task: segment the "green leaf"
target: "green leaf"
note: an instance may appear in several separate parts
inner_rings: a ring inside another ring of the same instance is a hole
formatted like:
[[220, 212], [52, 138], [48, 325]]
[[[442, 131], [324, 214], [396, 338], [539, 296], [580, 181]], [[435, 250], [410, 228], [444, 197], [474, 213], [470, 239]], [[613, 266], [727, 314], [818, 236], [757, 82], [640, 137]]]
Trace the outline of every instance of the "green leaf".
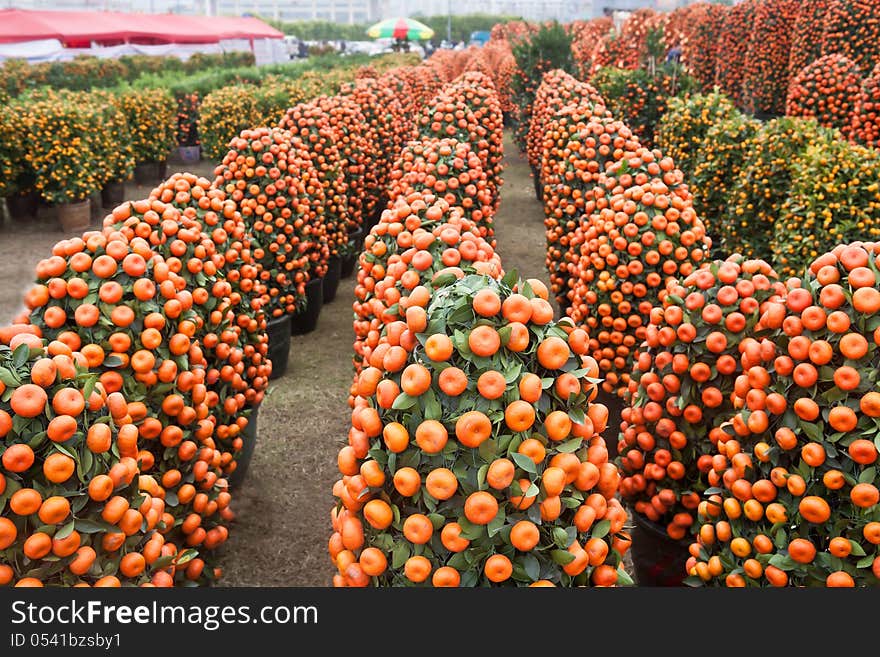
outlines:
[[17, 368], [23, 367], [26, 363], [30, 354], [30, 349], [27, 344], [21, 344], [13, 351], [13, 365]]
[[511, 457], [518, 467], [529, 473], [533, 474], [537, 473], [536, 465], [532, 459], [525, 455], [518, 452], [512, 453]]
[[415, 406], [418, 402], [418, 398], [410, 396], [408, 393], [401, 392], [394, 401], [392, 405], [392, 409], [397, 410], [407, 410]]
[[566, 550], [556, 549], [551, 551], [551, 557], [554, 562], [562, 566], [566, 565], [570, 563], [575, 559], [575, 555]]
[[117, 532], [119, 528], [104, 521], [82, 518], [75, 520], [75, 529], [79, 532], [89, 534], [101, 532]]
[[852, 550], [851, 553], [854, 556], [865, 556], [865, 552], [861, 545], [857, 542], [850, 539], [849, 541]]
[[486, 479], [487, 472], [489, 468], [489, 464], [484, 464], [478, 469], [477, 476], [477, 485], [479, 489], [483, 489]]
[[874, 555], [868, 555], [859, 560], [855, 566], [859, 569], [868, 568], [873, 564], [874, 559]]
[[817, 424], [810, 422], [800, 420], [799, 425], [809, 439], [815, 442], [820, 442], [822, 438], [822, 430]]
[[124, 362], [119, 356], [111, 354], [111, 355], [105, 358], [102, 365], [109, 368], [114, 368], [122, 366]]
[[633, 586], [634, 582], [628, 573], [620, 566], [617, 570], [618, 578], [617, 582], [618, 586]]
[[16, 388], [20, 386], [21, 380], [14, 373], [9, 370], [4, 368], [0, 368], [0, 382], [5, 384], [11, 388]]
[[860, 474], [859, 479], [858, 478], [859, 483], [872, 483], [876, 477], [876, 469], [874, 466], [867, 468]]
[[193, 559], [198, 555], [198, 551], [194, 549], [190, 548], [185, 550], [178, 555], [176, 562], [176, 566], [181, 566], [189, 562]]
[[55, 539], [63, 539], [67, 537], [74, 531], [75, 525], [75, 521], [71, 520], [57, 531], [54, 536]]
[[522, 565], [525, 572], [532, 581], [537, 581], [540, 577], [540, 564], [535, 556], [531, 553], [527, 553], [520, 558], [519, 560]]
[[558, 547], [563, 549], [568, 548], [571, 542], [567, 533], [564, 528], [560, 527], [555, 527], [553, 530], [552, 535], [554, 542]]
[[490, 538], [495, 536], [503, 528], [505, 521], [505, 514], [503, 509], [499, 507], [499, 510], [495, 517], [488, 523], [487, 528], [488, 535]]
[[610, 520], [605, 519], [600, 521], [594, 525], [591, 532], [591, 536], [597, 538], [602, 538], [606, 536], [610, 530], [611, 524]]
[[392, 551], [392, 568], [397, 569], [401, 568], [409, 558], [411, 556], [409, 544], [402, 541], [397, 543]]
[[583, 439], [579, 437], [575, 437], [555, 446], [556, 451], [564, 453], [572, 453], [578, 450], [582, 445]]

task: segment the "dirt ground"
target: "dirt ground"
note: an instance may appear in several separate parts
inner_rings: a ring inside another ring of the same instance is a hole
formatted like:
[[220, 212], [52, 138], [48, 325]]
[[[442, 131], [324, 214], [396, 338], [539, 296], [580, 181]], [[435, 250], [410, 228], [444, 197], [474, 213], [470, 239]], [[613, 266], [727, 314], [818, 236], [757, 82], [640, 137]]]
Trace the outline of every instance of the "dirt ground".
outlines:
[[[245, 481], [235, 495], [236, 524], [222, 552], [225, 586], [328, 586], [333, 575], [326, 547], [330, 531], [331, 487], [337, 476], [335, 455], [347, 437], [349, 411], [346, 401], [352, 374], [351, 364], [353, 277], [341, 283], [336, 300], [322, 309], [317, 330], [306, 336], [293, 336], [288, 375], [273, 382], [259, 415], [257, 446]], [[547, 278], [544, 263], [543, 214], [535, 198], [529, 167], [507, 136], [502, 203], [495, 222], [499, 250], [506, 270], [516, 269], [524, 277]], [[31, 282], [36, 261], [50, 254], [53, 243], [65, 237], [51, 217], [31, 222], [5, 223], [0, 228], [0, 281], [13, 283], [0, 287], [0, 322], [7, 322], [21, 307], [21, 294]], [[126, 191], [127, 198], [142, 198], [148, 194], [148, 188], [129, 186]], [[203, 163], [189, 169], [204, 176], [210, 173], [211, 164]], [[184, 165], [171, 165], [172, 171]]]

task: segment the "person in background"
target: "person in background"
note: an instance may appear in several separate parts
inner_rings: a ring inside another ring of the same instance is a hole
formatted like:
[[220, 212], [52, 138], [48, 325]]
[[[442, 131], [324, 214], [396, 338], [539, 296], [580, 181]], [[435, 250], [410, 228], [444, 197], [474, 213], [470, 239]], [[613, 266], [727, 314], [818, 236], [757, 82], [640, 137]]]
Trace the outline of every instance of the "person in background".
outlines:
[[346, 51], [346, 41], [344, 40], [340, 40], [339, 47], [339, 52], [343, 55]]
[[301, 58], [308, 58], [308, 48], [304, 40], [300, 39], [298, 42], [298, 56]]
[[677, 41], [669, 50], [666, 55], [666, 62], [678, 64], [680, 60], [682, 52], [680, 45]]

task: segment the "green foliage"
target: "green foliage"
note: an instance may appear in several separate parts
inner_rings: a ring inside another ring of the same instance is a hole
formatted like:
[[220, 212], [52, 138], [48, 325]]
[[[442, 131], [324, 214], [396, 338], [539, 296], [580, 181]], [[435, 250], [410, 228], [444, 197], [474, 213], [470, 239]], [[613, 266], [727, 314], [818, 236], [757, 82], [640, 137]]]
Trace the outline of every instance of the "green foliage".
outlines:
[[545, 24], [537, 31], [517, 39], [512, 45], [513, 54], [518, 68], [511, 81], [512, 101], [515, 106], [514, 123], [516, 140], [521, 150], [525, 150], [527, 137], [535, 94], [545, 72], [556, 69], [560, 69], [573, 75], [576, 71], [575, 64], [571, 49], [572, 43], [572, 34], [568, 28], [555, 21], [549, 24]]
[[[694, 196], [694, 206], [704, 223], [716, 249], [719, 249], [718, 227], [726, 211], [728, 200], [733, 183], [737, 178], [746, 158], [746, 147], [761, 128], [761, 122], [737, 112], [731, 116], [715, 124], [707, 131], [704, 146], [697, 154], [693, 170], [688, 173], [687, 179]], [[722, 250], [720, 256], [725, 256], [726, 252]]]
[[652, 71], [645, 69], [632, 70], [607, 67], [599, 70], [591, 82], [605, 99], [613, 116], [625, 122], [639, 138], [642, 144], [653, 148], [655, 127], [666, 112], [669, 100], [697, 88], [697, 84], [679, 65], [670, 63], [659, 66]]
[[724, 253], [740, 253], [746, 257], [771, 258], [770, 244], [775, 222], [787, 197], [792, 183], [795, 161], [802, 157], [808, 146], [819, 144], [821, 148], [830, 148], [834, 141], [843, 139], [839, 132], [822, 128], [813, 121], [788, 117], [770, 120], [744, 147], [746, 158], [742, 169], [733, 184], [724, 215], [718, 226]]
[[698, 94], [673, 98], [668, 103], [667, 112], [659, 121], [656, 131], [657, 146], [665, 155], [673, 158], [677, 167], [683, 171], [687, 180], [695, 165], [697, 158], [707, 144], [706, 134], [715, 124], [739, 114], [732, 102], [716, 88], [712, 94]]
[[873, 242], [880, 239], [880, 154], [873, 149], [851, 144], [840, 138], [830, 142], [808, 146], [802, 156], [793, 162], [790, 188], [775, 223], [772, 245], [774, 260], [780, 274], [799, 276], [812, 261], [822, 254], [832, 250], [834, 246], [859, 240]]
[[189, 73], [211, 68], [225, 69], [231, 67], [254, 66], [253, 54], [249, 52], [236, 52], [219, 54], [194, 54], [185, 62], [175, 57], [157, 57], [141, 55], [129, 56], [113, 59], [81, 55], [69, 61], [31, 64], [23, 60], [13, 59], [6, 60], [0, 67], [0, 90], [13, 97], [19, 96], [27, 90], [47, 85], [54, 89], [83, 90], [113, 87], [125, 82], [130, 82], [144, 75]]

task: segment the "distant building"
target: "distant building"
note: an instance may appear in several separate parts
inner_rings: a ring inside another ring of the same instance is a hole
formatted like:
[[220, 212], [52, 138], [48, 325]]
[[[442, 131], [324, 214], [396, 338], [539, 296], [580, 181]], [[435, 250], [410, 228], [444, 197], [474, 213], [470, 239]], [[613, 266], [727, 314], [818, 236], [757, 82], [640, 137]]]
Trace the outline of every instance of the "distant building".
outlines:
[[345, 24], [370, 23], [386, 18], [401, 16], [416, 16], [459, 15], [477, 12], [490, 14], [520, 16], [528, 20], [536, 21], [556, 19], [563, 22], [594, 17], [617, 11], [626, 11], [644, 7], [667, 11], [699, 0], [484, 0], [476, 5], [454, 0], [0, 0], [0, 7], [14, 7], [26, 9], [91, 10], [105, 10], [134, 12], [227, 15], [239, 15], [248, 14], [285, 21], [306, 20], [323, 20]]
[[208, 0], [214, 4], [215, 12], [219, 15], [238, 15], [249, 13], [272, 19], [287, 21], [310, 20], [323, 20], [336, 23], [353, 24], [361, 24], [380, 20], [381, 0], [297, 0], [293, 2], [289, 0]]

